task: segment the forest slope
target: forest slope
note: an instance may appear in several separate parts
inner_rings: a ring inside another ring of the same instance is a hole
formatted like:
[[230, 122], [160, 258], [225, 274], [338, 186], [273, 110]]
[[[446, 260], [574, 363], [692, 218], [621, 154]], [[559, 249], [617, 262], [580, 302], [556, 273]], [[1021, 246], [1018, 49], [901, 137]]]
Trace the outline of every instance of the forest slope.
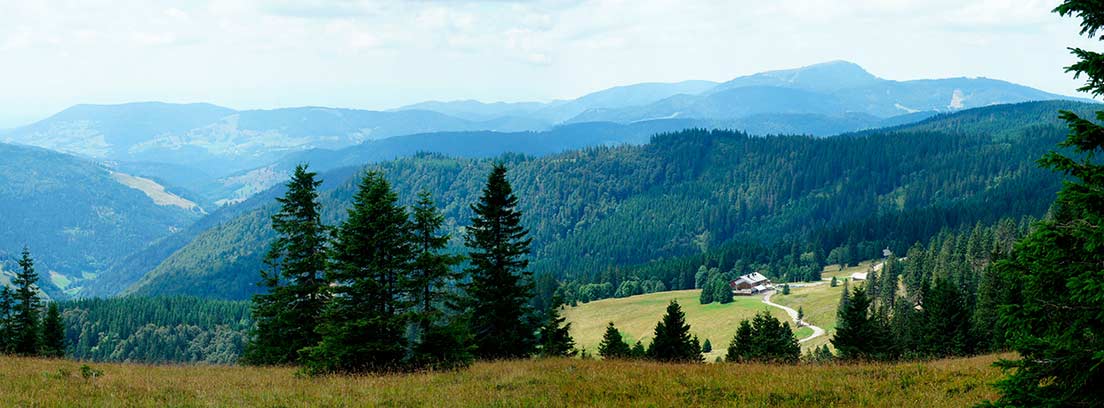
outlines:
[[[1060, 177], [1037, 168], [1035, 161], [1064, 137], [1066, 130], [1054, 113], [1059, 109], [1091, 110], [1094, 106], [1072, 102], [1039, 102], [981, 108], [930, 119], [914, 125], [828, 139], [795, 136], [753, 137], [737, 132], [692, 130], [656, 136], [645, 146], [598, 147], [536, 159], [512, 155], [492, 160], [455, 159], [434, 155], [421, 155], [370, 166], [383, 171], [399, 193], [401, 202], [410, 205], [416, 191], [429, 190], [444, 210], [447, 228], [455, 233], [470, 220], [472, 203], [493, 160], [506, 163], [533, 238], [534, 270], [557, 279], [595, 280], [608, 269], [699, 253], [739, 238], [768, 243], [789, 237], [797, 239], [827, 229], [872, 222], [870, 232], [880, 225], [901, 249], [944, 228], [1045, 212], [1060, 184]], [[254, 293], [262, 256], [272, 235], [268, 220], [275, 207], [267, 205], [210, 228], [163, 261], [129, 291], [145, 295], [174, 294], [243, 299]], [[352, 180], [322, 195], [325, 222], [341, 221], [352, 193]], [[818, 237], [814, 251], [824, 254], [849, 239], [847, 229]], [[667, 289], [686, 289], [685, 281], [675, 275], [662, 277]]]

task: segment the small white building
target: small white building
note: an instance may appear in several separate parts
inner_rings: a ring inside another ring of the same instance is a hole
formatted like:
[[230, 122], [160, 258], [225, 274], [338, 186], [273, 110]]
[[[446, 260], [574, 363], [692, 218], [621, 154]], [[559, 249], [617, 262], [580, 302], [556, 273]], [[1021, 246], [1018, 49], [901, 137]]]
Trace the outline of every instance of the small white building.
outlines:
[[863, 281], [867, 280], [868, 276], [868, 272], [856, 272], [851, 275], [851, 280], [856, 281]]

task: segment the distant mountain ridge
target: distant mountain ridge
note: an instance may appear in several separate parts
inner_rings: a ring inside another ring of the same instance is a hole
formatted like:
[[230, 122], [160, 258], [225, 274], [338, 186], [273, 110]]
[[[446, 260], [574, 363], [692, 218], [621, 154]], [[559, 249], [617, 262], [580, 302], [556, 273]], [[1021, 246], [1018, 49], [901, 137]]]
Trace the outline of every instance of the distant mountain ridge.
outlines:
[[[162, 183], [204, 207], [237, 202], [284, 179], [286, 163], [304, 152], [358, 150], [357, 157], [388, 158], [420, 152], [436, 152], [459, 157], [483, 157], [512, 151], [531, 154], [548, 154], [581, 147], [623, 143], [642, 143], [646, 138], [619, 133], [615, 126], [594, 125], [589, 135], [575, 129], [568, 138], [550, 137], [565, 134], [563, 127], [597, 122], [640, 129], [659, 123], [690, 123], [697, 127], [735, 129], [754, 134], [807, 134], [825, 136], [902, 123], [939, 113], [995, 104], [1054, 99], [1075, 99], [997, 80], [978, 78], [896, 81], [879, 78], [852, 62], [835, 61], [792, 69], [771, 71], [738, 77], [722, 83], [694, 80], [670, 83], [640, 83], [601, 90], [574, 99], [549, 102], [484, 103], [472, 100], [449, 102], [429, 101], [385, 111], [314, 107], [303, 107], [262, 110], [239, 110], [208, 104], [179, 104], [144, 102], [115, 105], [77, 105], [34, 124], [0, 132], [0, 142], [37, 146], [110, 162], [139, 176]], [[379, 141], [402, 136], [385, 144]]]

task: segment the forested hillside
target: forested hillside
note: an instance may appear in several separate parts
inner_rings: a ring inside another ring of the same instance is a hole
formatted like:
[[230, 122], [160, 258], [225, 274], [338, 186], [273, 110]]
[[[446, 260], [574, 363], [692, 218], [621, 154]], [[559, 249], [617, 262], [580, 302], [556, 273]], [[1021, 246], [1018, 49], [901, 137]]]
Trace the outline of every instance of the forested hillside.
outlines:
[[138, 362], [147, 363], [184, 362], [233, 363], [237, 361], [247, 339], [247, 332], [252, 325], [248, 302], [215, 301], [183, 297], [143, 298], [135, 297], [110, 299], [87, 299], [62, 303], [68, 349], [67, 356], [81, 360]]
[[190, 224], [201, 216], [194, 210], [171, 205], [160, 205], [144, 192], [126, 185], [108, 169], [92, 161], [38, 148], [0, 144], [0, 262], [19, 253], [26, 244], [37, 257], [43, 280], [40, 286], [55, 298], [63, 292], [75, 294], [105, 271], [109, 265], [156, 240]]
[[[554, 280], [609, 283], [616, 268], [706, 253], [740, 242], [776, 247], [774, 259], [799, 264], [803, 260], [818, 265], [835, 250], [837, 256], [853, 247], [852, 258], [879, 251], [889, 239], [896, 248], [930, 237], [944, 227], [1025, 214], [1040, 216], [1047, 208], [1061, 179], [1037, 168], [1034, 161], [1065, 135], [1065, 127], [1043, 113], [1065, 108], [1088, 112], [1092, 106], [1062, 101], [989, 107], [933, 118], [915, 125], [828, 139], [795, 136], [753, 137], [737, 132], [691, 130], [657, 136], [646, 146], [599, 147], [537, 159], [513, 155], [491, 160], [463, 160], [427, 154], [377, 165], [400, 192], [401, 203], [412, 204], [416, 190], [429, 190], [443, 207], [450, 230], [466, 225], [481, 179], [494, 161], [506, 163], [534, 240], [534, 268], [543, 295], [556, 288]], [[261, 255], [272, 236], [268, 221], [274, 207], [268, 205], [206, 230], [147, 274], [130, 292], [144, 294], [180, 294], [237, 299], [255, 294]], [[325, 222], [333, 224], [343, 217], [353, 181], [347, 179], [343, 185], [322, 195]], [[671, 289], [685, 286], [687, 279], [666, 275], [663, 282]], [[666, 274], [686, 272], [667, 269]]]

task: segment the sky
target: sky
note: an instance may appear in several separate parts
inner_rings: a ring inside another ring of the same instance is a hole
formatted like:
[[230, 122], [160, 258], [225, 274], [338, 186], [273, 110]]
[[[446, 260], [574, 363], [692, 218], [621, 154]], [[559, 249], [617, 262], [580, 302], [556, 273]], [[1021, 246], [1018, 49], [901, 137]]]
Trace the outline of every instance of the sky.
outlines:
[[140, 0], [0, 0], [0, 128], [27, 124], [78, 103], [120, 103], [137, 101], [208, 102], [239, 109], [260, 109], [307, 105], [384, 110], [425, 100], [540, 101], [574, 97], [613, 86], [644, 82], [670, 82], [695, 79], [720, 81], [767, 70], [797, 67], [832, 60], [853, 61], [879, 77], [898, 80], [968, 76], [1001, 79], [1072, 96], [1080, 83], [1062, 70], [1073, 61], [1065, 47], [1104, 48], [1078, 34], [1077, 20], [1050, 13], [1057, 1], [1013, 0], [717, 0], [530, 0], [409, 0], [204, 0], [182, 1]]

